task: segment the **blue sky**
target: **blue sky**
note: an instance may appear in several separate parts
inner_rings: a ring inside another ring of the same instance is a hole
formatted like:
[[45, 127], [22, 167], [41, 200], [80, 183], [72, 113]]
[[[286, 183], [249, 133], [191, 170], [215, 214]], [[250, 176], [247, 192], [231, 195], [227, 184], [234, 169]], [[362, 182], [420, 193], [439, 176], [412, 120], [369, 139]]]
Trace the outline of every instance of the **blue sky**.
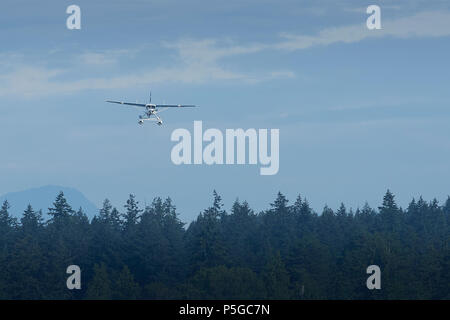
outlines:
[[[99, 206], [105, 197], [121, 208], [129, 193], [135, 193], [142, 204], [155, 196], [172, 197], [183, 220], [190, 220], [211, 203], [212, 189], [221, 194], [228, 209], [236, 198], [245, 199], [257, 210], [266, 208], [280, 189], [293, 201], [299, 192], [319, 211], [326, 204], [335, 209], [342, 200], [348, 207], [362, 206], [366, 200], [372, 206], [378, 206], [387, 187], [393, 191], [402, 206], [419, 195], [444, 201], [450, 192], [450, 94], [449, 90], [450, 4], [446, 1], [233, 1], [16, 1], [4, 0], [0, 9], [0, 134], [4, 142], [0, 160], [0, 194], [49, 184], [76, 187]], [[204, 128], [280, 128], [280, 170], [275, 176], [259, 176], [259, 165], [235, 166], [175, 166], [170, 159], [170, 152], [175, 143], [170, 141], [170, 135], [175, 128], [193, 129], [193, 120], [202, 120]], [[162, 114], [165, 123], [163, 127], [137, 125], [138, 110], [103, 103], [107, 99], [147, 102], [150, 87], [153, 93], [153, 102], [199, 104], [199, 109], [168, 111]], [[374, 3], [381, 7], [382, 30], [367, 30], [365, 7]], [[82, 30], [67, 30], [65, 9], [73, 3], [81, 7]]]

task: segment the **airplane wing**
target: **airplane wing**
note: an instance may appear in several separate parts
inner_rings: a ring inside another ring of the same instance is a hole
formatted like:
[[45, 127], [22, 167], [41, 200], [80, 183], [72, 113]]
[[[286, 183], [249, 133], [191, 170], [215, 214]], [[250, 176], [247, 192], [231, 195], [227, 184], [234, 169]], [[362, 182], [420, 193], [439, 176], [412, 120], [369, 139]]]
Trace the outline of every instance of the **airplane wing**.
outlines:
[[199, 107], [195, 105], [171, 105], [163, 104], [159, 104], [155, 106], [157, 107], [155, 108], [178, 108], [195, 107]]
[[111, 101], [107, 100], [106, 102], [110, 103], [114, 103], [118, 104], [134, 106], [140, 107], [144, 107], [147, 105], [145, 104], [133, 103], [117, 101]]

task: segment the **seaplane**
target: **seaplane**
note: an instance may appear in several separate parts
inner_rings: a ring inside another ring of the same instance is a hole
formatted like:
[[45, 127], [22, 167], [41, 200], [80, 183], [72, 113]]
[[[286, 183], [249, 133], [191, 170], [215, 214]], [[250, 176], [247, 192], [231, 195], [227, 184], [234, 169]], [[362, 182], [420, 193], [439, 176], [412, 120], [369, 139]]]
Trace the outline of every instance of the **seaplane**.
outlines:
[[144, 114], [139, 116], [138, 124], [143, 125], [145, 121], [155, 121], [157, 125], [162, 126], [163, 122], [161, 118], [158, 114], [161, 112], [171, 108], [188, 108], [199, 107], [195, 105], [183, 105], [177, 104], [179, 105], [165, 104], [152, 104], [151, 98], [151, 91], [150, 96], [149, 103], [145, 104], [137, 103], [126, 102], [120, 101], [106, 100], [106, 102], [136, 107], [139, 108], [145, 108]]

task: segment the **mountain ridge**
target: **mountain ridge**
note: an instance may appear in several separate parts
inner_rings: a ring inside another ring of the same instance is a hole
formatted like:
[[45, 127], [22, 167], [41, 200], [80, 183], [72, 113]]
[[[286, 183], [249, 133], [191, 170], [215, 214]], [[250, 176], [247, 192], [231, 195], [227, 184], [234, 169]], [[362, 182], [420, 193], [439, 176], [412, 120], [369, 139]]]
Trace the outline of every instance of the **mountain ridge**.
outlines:
[[53, 204], [59, 192], [63, 192], [66, 199], [73, 210], [77, 210], [81, 207], [84, 213], [91, 219], [97, 214], [98, 208], [81, 192], [75, 188], [56, 185], [48, 185], [44, 186], [31, 188], [20, 191], [6, 193], [0, 196], [0, 202], [3, 203], [6, 199], [10, 205], [9, 213], [14, 217], [21, 218], [24, 211], [30, 203], [35, 211], [42, 210], [44, 219], [49, 218], [48, 214], [48, 208], [53, 206]]

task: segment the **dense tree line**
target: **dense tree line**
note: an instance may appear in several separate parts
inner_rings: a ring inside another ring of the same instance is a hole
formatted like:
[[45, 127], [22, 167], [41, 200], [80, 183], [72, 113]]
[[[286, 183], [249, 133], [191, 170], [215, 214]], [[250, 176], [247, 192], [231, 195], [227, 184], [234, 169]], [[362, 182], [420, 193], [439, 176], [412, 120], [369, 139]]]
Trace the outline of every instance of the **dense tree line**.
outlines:
[[[246, 202], [235, 201], [230, 212], [224, 211], [220, 196], [215, 192], [212, 206], [203, 211], [188, 227], [180, 221], [171, 199], [154, 198], [152, 205], [141, 208], [132, 194], [122, 210], [115, 209], [107, 199], [99, 213], [90, 222], [81, 209], [74, 211], [61, 192], [48, 212], [50, 219], [44, 222], [42, 213], [28, 206], [20, 220], [10, 217], [9, 204], [5, 201], [0, 210], [0, 299], [450, 299], [450, 197], [442, 206], [436, 201], [412, 200], [406, 209], [399, 208], [389, 190], [385, 195], [381, 206], [376, 209], [365, 206], [355, 211], [347, 209], [343, 204], [335, 211], [326, 206], [320, 215], [313, 211], [307, 201], [299, 196], [291, 206], [280, 192], [269, 209], [256, 214]], [[73, 264], [80, 266], [82, 273], [82, 290], [68, 290], [66, 286], [66, 268]], [[373, 264], [381, 266], [382, 290], [368, 290], [366, 286], [366, 268]]]

